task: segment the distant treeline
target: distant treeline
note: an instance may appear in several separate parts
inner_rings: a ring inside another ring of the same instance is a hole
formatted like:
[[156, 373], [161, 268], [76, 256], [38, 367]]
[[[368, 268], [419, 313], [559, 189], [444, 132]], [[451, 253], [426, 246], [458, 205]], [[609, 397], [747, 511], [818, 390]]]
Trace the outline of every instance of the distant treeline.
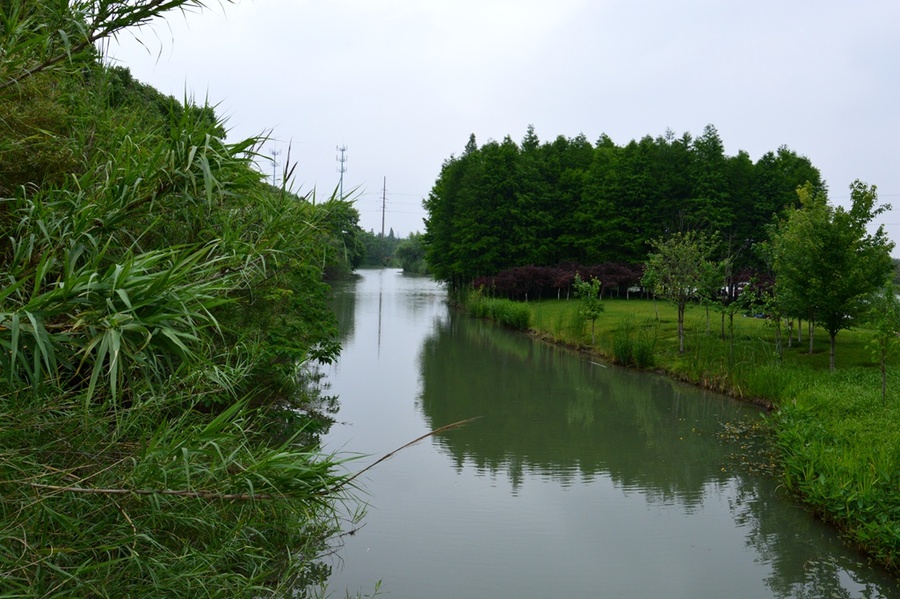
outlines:
[[479, 148], [472, 134], [461, 156], [451, 156], [444, 165], [424, 205], [428, 213], [424, 237], [427, 262], [436, 278], [460, 284], [516, 267], [568, 264], [641, 263], [646, 259], [651, 240], [685, 228], [719, 233], [724, 253], [734, 256], [736, 267], [751, 265], [755, 258], [749, 247], [766, 238], [766, 227], [783, 208], [797, 205], [797, 187], [809, 181], [816, 189], [825, 189], [819, 172], [808, 159], [783, 146], [754, 162], [744, 150], [728, 157], [715, 126], [708, 125], [696, 140], [688, 132], [678, 137], [672, 132], [618, 146], [605, 134], [593, 145], [582, 135], [570, 139], [559, 135], [553, 142], [541, 143], [530, 126], [520, 146], [507, 136], [502, 142], [490, 141]]

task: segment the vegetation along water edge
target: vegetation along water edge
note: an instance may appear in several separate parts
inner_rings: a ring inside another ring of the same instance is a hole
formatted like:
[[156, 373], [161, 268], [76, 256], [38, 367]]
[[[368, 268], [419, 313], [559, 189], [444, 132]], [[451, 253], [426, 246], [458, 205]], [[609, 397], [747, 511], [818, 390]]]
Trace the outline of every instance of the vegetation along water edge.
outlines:
[[127, 68], [108, 65], [97, 43], [176, 11], [202, 9], [200, 0], [61, 2], [9, 0], [0, 11], [0, 233], [0, 595], [7, 597], [303, 597], [319, 592], [331, 569], [324, 560], [357, 504], [343, 458], [321, 450], [320, 437], [330, 424], [335, 401], [319, 392], [316, 364], [333, 360], [341, 349], [336, 319], [328, 304], [328, 277], [350, 272], [363, 257], [353, 241], [358, 214], [350, 201], [335, 197], [322, 201], [269, 185], [256, 165], [264, 135], [228, 142], [223, 121], [211, 105], [172, 98], [134, 80]]

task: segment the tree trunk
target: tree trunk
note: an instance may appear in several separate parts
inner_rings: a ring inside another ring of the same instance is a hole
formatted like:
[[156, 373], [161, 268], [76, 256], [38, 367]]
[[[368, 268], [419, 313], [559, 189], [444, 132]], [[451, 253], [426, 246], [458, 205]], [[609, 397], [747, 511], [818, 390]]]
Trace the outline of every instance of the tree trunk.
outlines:
[[734, 336], [733, 327], [734, 313], [730, 311], [729, 316], [729, 373], [732, 377], [732, 381], [733, 383], [734, 360]]
[[833, 371], [835, 370], [835, 354], [836, 332], [829, 332], [830, 336], [830, 370]]
[[811, 354], [813, 353], [814, 331], [814, 327], [813, 322], [811, 319], [808, 323], [808, 333], [809, 349], [808, 353]]
[[678, 304], [677, 310], [678, 312], [678, 325], [679, 347], [679, 353], [683, 354], [685, 350], [684, 343], [684, 321], [685, 303], [683, 302]]
[[780, 317], [776, 317], [775, 336], [775, 348], [777, 360], [780, 362], [783, 356], [782, 334], [781, 319]]

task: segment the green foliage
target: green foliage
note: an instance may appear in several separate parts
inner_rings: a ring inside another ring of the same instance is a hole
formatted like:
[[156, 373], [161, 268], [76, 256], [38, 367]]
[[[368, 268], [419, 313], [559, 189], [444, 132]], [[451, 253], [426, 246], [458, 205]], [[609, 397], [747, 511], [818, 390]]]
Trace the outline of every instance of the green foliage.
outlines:
[[[685, 228], [715, 230], [738, 250], [766, 237], [766, 226], [776, 214], [797, 203], [796, 187], [807, 181], [822, 187], [819, 171], [805, 158], [783, 147], [766, 154], [755, 165], [744, 151], [733, 157], [724, 155], [724, 146], [714, 126], [708, 125], [696, 140], [687, 133], [678, 138], [671, 130], [656, 138], [648, 136], [619, 147], [605, 134], [593, 145], [582, 136], [569, 139], [561, 136], [542, 144], [531, 127], [519, 146], [508, 137], [479, 146], [472, 135], [462, 154], [448, 158], [424, 204], [428, 213], [424, 237], [426, 259], [436, 278], [459, 285], [518, 266], [553, 266], [563, 263], [594, 264], [608, 262], [640, 263], [646, 259], [652, 240]], [[748, 252], [735, 252], [735, 268], [755, 266], [755, 257]]]
[[363, 239], [364, 232], [359, 225], [359, 212], [353, 205], [353, 201], [333, 195], [330, 199], [317, 205], [321, 225], [329, 235], [326, 251], [323, 260], [326, 276], [331, 279], [348, 276], [352, 270], [361, 265], [365, 259], [366, 249]]
[[0, 564], [5, 594], [29, 597], [120, 596], [262, 597], [279, 595], [322, 581], [328, 570], [311, 560], [341, 525], [332, 503], [345, 478], [334, 473], [338, 463], [333, 456], [320, 455], [302, 445], [302, 429], [281, 443], [261, 434], [245, 404], [237, 403], [210, 419], [159, 396], [140, 401], [141, 407], [119, 415], [97, 410], [81, 411], [76, 397], [60, 393], [54, 396], [6, 395], [0, 410], [0, 490], [5, 498], [0, 511]]
[[773, 419], [783, 467], [783, 484], [823, 517], [836, 523], [849, 538], [896, 573], [900, 564], [900, 537], [898, 533], [900, 496], [898, 492], [897, 478], [900, 441], [897, 424], [900, 419], [897, 400], [884, 404], [877, 392], [877, 373], [871, 370], [843, 369], [827, 377], [820, 377], [781, 409]]
[[779, 224], [772, 234], [772, 261], [776, 276], [778, 302], [783, 312], [815, 321], [829, 333], [831, 340], [831, 364], [833, 369], [835, 338], [839, 331], [853, 326], [863, 315], [867, 298], [886, 283], [892, 271], [890, 252], [894, 246], [888, 239], [882, 225], [873, 235], [867, 231], [868, 224], [890, 206], [877, 207], [876, 189], [857, 181], [850, 186], [852, 206], [848, 211], [842, 207], [831, 208], [823, 191], [817, 192], [810, 183], [798, 190], [802, 208], [790, 212], [786, 220]]
[[634, 366], [644, 369], [653, 367], [655, 362], [654, 357], [656, 345], [656, 335], [657, 327], [655, 321], [649, 320], [640, 325], [636, 324], [633, 314], [627, 314], [619, 320], [618, 326], [611, 333], [611, 348], [612, 356], [615, 362], [625, 366]]
[[900, 334], [900, 300], [897, 296], [897, 289], [893, 283], [888, 283], [883, 289], [870, 298], [866, 316], [866, 322], [871, 331], [872, 340], [869, 346], [872, 356], [878, 363], [880, 367], [882, 380], [882, 400], [885, 401], [887, 392], [886, 385], [887, 377], [886, 364], [888, 357], [895, 353], [898, 345], [898, 334]]
[[642, 283], [656, 295], [667, 299], [676, 305], [678, 317], [679, 351], [684, 353], [684, 315], [687, 302], [696, 296], [699, 290], [703, 289], [715, 267], [711, 264], [710, 255], [716, 243], [716, 238], [693, 232], [680, 233], [652, 241], [654, 251], [649, 254]]
[[423, 235], [420, 233], [411, 233], [408, 238], [399, 242], [394, 253], [395, 258], [405, 273], [420, 274], [429, 274], [428, 266], [425, 260], [425, 248], [423, 242]]
[[200, 2], [173, 1], [24, 3], [13, 0], [4, 4], [0, 60], [0, 221], [7, 243], [0, 248], [0, 475], [0, 573], [4, 594], [42, 597], [109, 596], [261, 597], [301, 593], [327, 576], [327, 568], [316, 561], [341, 525], [334, 506], [349, 497], [338, 458], [319, 453], [317, 436], [327, 425], [328, 400], [310, 390], [312, 363], [333, 359], [340, 347], [322, 270], [353, 265], [361, 256], [355, 236], [358, 215], [349, 202], [334, 200], [316, 206], [296, 195], [269, 187], [254, 166], [261, 137], [228, 143], [212, 106], [180, 103], [132, 80], [127, 70], [103, 67], [94, 57], [93, 41], [175, 8], [199, 6]]
[[10, 88], [39, 73], [67, 72], [70, 68], [94, 65], [97, 55], [94, 44], [100, 40], [118, 35], [122, 30], [143, 26], [173, 10], [187, 10], [204, 8], [204, 0], [134, 0], [127, 2], [116, 0], [99, 0], [73, 3], [66, 0], [51, 0], [44, 2], [33, 2], [29, 0], [5, 0], [2, 13], [3, 53], [0, 57], [0, 91]]
[[469, 315], [478, 318], [487, 318], [495, 321], [503, 325], [517, 330], [526, 331], [530, 328], [532, 315], [527, 305], [512, 300], [487, 298], [483, 296], [479, 289], [469, 293], [465, 299], [464, 305]]
[[392, 231], [386, 236], [374, 233], [374, 231], [362, 231], [360, 238], [365, 250], [365, 258], [362, 265], [369, 267], [380, 267], [393, 266], [395, 263], [395, 252], [401, 241], [395, 237]]
[[593, 276], [589, 282], [581, 279], [580, 275], [576, 273], [573, 283], [573, 288], [576, 296], [581, 300], [580, 313], [583, 318], [591, 321], [591, 345], [595, 345], [595, 324], [598, 317], [603, 313], [604, 309], [601, 296], [601, 282]]

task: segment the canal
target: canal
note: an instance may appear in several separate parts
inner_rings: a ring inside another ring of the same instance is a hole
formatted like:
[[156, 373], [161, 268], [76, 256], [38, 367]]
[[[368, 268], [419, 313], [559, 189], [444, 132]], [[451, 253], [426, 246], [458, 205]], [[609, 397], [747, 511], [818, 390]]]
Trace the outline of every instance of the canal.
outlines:
[[354, 471], [431, 430], [474, 417], [478, 420], [429, 438], [401, 452], [362, 475], [360, 497], [367, 505], [364, 519], [332, 557], [331, 597], [371, 596], [380, 581], [378, 595], [395, 599], [596, 597], [785, 598], [900, 597], [898, 584], [840, 541], [835, 533], [778, 492], [776, 481], [746, 464], [765, 458], [733, 431], [748, 427], [762, 415], [755, 408], [654, 375], [620, 369], [448, 309], [445, 289], [428, 279], [386, 270], [361, 270], [361, 278], [336, 288], [335, 307], [340, 321], [344, 348], [339, 361], [327, 369], [328, 390], [339, 397], [338, 421], [325, 439], [326, 450], [362, 455], [348, 466]]

